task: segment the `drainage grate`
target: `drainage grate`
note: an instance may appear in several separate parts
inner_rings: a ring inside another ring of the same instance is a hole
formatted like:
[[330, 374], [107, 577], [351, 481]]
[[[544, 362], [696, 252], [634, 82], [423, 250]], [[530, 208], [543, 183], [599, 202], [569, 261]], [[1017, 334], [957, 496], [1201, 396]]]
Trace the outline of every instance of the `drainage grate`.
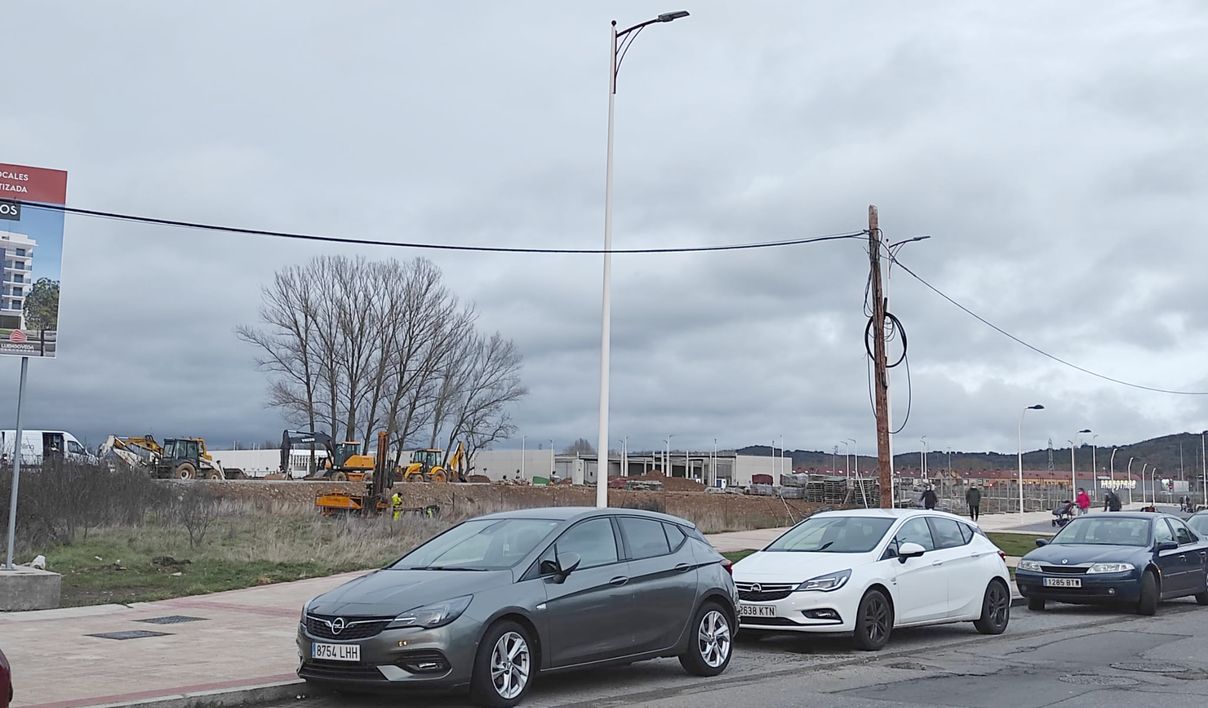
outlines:
[[134, 630], [132, 631], [124, 631], [94, 634], [84, 635], [86, 636], [106, 639], [123, 640], [171, 635], [168, 633], [144, 630]]
[[199, 621], [206, 621], [206, 618], [177, 615], [173, 615], [139, 620], [134, 621], [159, 625], [168, 625]]
[[1130, 678], [1119, 676], [1087, 674], [1068, 674], [1057, 677], [1059, 681], [1071, 684], [1085, 686], [1116, 687], [1130, 687], [1139, 685], [1139, 681]]
[[1119, 670], [1133, 672], [1156, 673], [1177, 673], [1191, 670], [1186, 666], [1167, 662], [1141, 661], [1135, 662], [1127, 662], [1113, 663], [1110, 667]]

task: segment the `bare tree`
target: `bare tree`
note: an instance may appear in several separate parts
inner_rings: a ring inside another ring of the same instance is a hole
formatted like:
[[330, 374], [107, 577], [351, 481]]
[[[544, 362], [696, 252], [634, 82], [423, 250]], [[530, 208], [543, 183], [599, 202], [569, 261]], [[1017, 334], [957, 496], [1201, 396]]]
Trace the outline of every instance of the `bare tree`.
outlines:
[[584, 455], [595, 455], [596, 451], [591, 442], [584, 438], [580, 438], [563, 450], [562, 454], [569, 455], [579, 454]]

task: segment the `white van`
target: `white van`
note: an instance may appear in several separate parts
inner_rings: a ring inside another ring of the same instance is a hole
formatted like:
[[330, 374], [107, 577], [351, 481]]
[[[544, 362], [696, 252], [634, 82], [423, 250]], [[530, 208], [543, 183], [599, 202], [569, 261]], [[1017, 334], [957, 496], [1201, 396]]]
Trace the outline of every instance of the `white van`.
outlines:
[[[89, 464], [96, 464], [96, 457], [92, 454], [69, 432], [53, 430], [26, 430], [22, 431], [21, 453], [23, 465], [40, 465], [44, 460], [58, 457], [74, 462]], [[0, 459], [11, 464], [14, 452], [15, 430], [0, 430]]]

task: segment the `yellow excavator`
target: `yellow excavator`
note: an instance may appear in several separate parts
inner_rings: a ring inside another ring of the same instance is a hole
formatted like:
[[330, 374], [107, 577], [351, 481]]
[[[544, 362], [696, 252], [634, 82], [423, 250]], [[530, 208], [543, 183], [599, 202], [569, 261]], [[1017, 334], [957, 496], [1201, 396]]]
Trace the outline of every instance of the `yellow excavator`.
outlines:
[[324, 516], [343, 513], [371, 514], [384, 512], [390, 507], [390, 500], [386, 492], [393, 484], [393, 476], [385, 473], [387, 462], [387, 434], [383, 431], [378, 434], [378, 451], [380, 455], [376, 458], [365, 455], [371, 462], [370, 468], [360, 473], [360, 479], [366, 482], [365, 493], [330, 492], [317, 494], [314, 504]]
[[409, 482], [432, 482], [436, 483], [465, 482], [465, 453], [463, 444], [459, 442], [456, 449], [449, 458], [447, 464], [443, 464], [444, 456], [444, 450], [431, 448], [417, 450], [412, 453], [412, 460], [402, 473], [403, 480]]
[[309, 479], [321, 479], [335, 481], [361, 481], [372, 474], [376, 467], [375, 456], [360, 453], [361, 442], [352, 440], [335, 443], [329, 435], [313, 431], [296, 431], [284, 430], [282, 438], [280, 472], [289, 475], [289, 458], [294, 445], [316, 443], [326, 450], [327, 456], [319, 468]]

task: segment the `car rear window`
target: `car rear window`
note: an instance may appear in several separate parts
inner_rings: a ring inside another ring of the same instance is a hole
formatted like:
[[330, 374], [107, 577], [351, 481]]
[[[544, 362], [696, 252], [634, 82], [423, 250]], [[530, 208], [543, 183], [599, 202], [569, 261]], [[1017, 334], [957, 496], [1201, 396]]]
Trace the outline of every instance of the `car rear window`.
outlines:
[[619, 523], [628, 548], [630, 557], [635, 560], [659, 556], [670, 553], [670, 548], [667, 536], [663, 529], [664, 524], [659, 521], [634, 517], [619, 517]]
[[687, 537], [683, 530], [676, 524], [667, 523], [663, 525], [672, 551], [677, 550], [685, 541]]
[[929, 517], [927, 521], [931, 528], [937, 549], [955, 548], [964, 545], [971, 537], [964, 537], [960, 527], [964, 525], [951, 519], [934, 517]]

